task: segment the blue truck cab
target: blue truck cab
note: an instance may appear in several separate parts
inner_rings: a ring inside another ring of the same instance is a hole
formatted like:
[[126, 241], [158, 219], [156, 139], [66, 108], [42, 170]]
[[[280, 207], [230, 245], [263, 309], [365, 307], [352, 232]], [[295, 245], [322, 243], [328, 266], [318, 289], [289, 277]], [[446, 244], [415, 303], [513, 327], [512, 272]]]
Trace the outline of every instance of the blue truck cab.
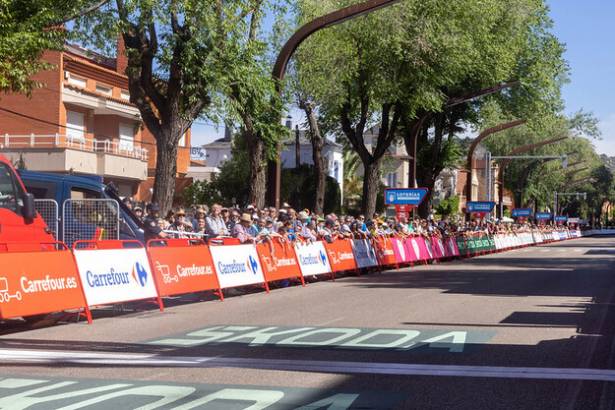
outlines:
[[[101, 176], [81, 176], [22, 170], [18, 170], [19, 173], [28, 192], [32, 193], [36, 199], [49, 199], [54, 200], [58, 203], [60, 217], [58, 229], [58, 240], [63, 241], [70, 247], [75, 240], [84, 239], [94, 239], [96, 228], [95, 224], [87, 222], [72, 214], [73, 210], [69, 209], [63, 216], [63, 206], [66, 200], [97, 199], [112, 199], [118, 202], [119, 208], [119, 239], [136, 240], [144, 243], [144, 235], [143, 224], [121, 200], [113, 187], [104, 184]], [[70, 227], [77, 227], [78, 234], [64, 229], [62, 218], [71, 218]]]

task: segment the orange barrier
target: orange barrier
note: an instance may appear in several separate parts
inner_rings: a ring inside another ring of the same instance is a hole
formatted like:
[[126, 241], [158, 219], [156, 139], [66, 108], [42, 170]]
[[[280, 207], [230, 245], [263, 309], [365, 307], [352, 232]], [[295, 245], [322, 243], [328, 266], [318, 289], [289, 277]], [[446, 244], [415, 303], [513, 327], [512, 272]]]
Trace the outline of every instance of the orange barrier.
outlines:
[[378, 259], [381, 266], [387, 266], [396, 265], [397, 261], [395, 255], [392, 242], [390, 238], [381, 236], [375, 239], [375, 247], [376, 245]]
[[6, 244], [10, 252], [0, 253], [0, 265], [3, 269], [0, 273], [0, 319], [20, 317], [50, 313], [70, 309], [84, 309], [89, 323], [91, 323], [91, 315], [86, 302], [75, 263], [71, 253], [64, 245], [59, 243], [47, 244], [47, 249], [62, 246], [62, 250], [41, 250], [43, 244], [30, 244], [30, 250], [17, 252], [16, 248], [26, 249], [23, 243], [16, 247]]
[[147, 252], [160, 297], [210, 290], [214, 290], [217, 296], [223, 301], [223, 297], [218, 278], [216, 274], [214, 264], [209, 249], [202, 240], [180, 239], [155, 239], [147, 242]]
[[357, 266], [353, 253], [351, 241], [344, 239], [339, 239], [332, 242], [333, 243], [324, 242], [325, 249], [326, 249], [332, 272], [356, 270]]
[[272, 239], [256, 245], [257, 252], [264, 272], [265, 280], [268, 282], [292, 278], [298, 278], [304, 287], [305, 284], [293, 245], [288, 241], [282, 241], [278, 238], [272, 238]]

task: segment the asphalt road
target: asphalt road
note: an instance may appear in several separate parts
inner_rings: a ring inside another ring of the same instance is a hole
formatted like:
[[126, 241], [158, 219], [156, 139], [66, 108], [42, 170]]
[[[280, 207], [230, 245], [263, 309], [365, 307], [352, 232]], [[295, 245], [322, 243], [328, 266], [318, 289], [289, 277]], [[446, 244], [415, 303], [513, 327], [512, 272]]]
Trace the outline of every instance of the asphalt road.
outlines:
[[162, 313], [145, 304], [96, 313], [94, 324], [66, 323], [34, 329], [15, 323], [5, 323], [0, 341], [2, 376], [0, 383], [0, 408], [72, 409], [77, 408], [299, 408], [536, 409], [611, 409], [615, 402], [615, 238], [585, 238], [464, 260], [320, 282], [227, 298], [223, 303], [203, 294], [200, 302], [195, 295], [167, 301], [172, 305]]

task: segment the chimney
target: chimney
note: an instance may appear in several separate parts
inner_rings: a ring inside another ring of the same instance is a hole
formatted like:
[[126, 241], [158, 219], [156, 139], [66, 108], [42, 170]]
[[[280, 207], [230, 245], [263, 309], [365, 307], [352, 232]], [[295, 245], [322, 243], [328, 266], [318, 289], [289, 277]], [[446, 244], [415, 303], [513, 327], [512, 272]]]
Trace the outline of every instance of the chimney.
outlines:
[[126, 55], [126, 50], [124, 40], [122, 34], [118, 34], [117, 43], [116, 66], [116, 71], [120, 74], [124, 75], [128, 64], [128, 59]]

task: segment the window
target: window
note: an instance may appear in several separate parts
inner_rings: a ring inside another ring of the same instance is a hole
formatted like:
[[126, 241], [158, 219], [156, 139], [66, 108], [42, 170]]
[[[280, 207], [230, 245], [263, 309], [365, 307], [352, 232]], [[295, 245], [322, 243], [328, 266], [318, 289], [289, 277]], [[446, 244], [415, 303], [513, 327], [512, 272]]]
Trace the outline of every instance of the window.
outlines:
[[130, 99], [130, 95], [129, 91], [123, 90], [121, 90], [121, 98], [125, 100], [129, 100]]
[[397, 174], [395, 173], [390, 173], [388, 174], [387, 175], [387, 186], [393, 188], [397, 186]]
[[134, 151], [134, 126], [130, 124], [120, 123], [119, 128], [119, 134], [120, 138], [119, 147], [120, 151]]
[[74, 186], [72, 187], [71, 188], [71, 197], [70, 199], [74, 200], [93, 199], [97, 199], [101, 198], [101, 194], [102, 193], [91, 190], [84, 188]]
[[22, 178], [28, 192], [33, 194], [36, 199], [55, 199], [55, 183], [53, 182], [29, 181], [28, 179]]
[[66, 134], [69, 140], [72, 141], [85, 142], [85, 117], [83, 113], [72, 111], [67, 111], [67, 127]]
[[112, 96], [112, 88], [102, 85], [97, 85], [96, 87], [96, 91], [101, 94], [108, 96]]
[[16, 184], [16, 178], [11, 169], [5, 164], [0, 163], [0, 208], [8, 209], [16, 213], [18, 212], [21, 204], [23, 193], [20, 185]]
[[87, 82], [88, 81], [84, 78], [72, 75], [73, 74], [68, 73], [68, 83], [75, 86], [82, 88], [86, 88]]

